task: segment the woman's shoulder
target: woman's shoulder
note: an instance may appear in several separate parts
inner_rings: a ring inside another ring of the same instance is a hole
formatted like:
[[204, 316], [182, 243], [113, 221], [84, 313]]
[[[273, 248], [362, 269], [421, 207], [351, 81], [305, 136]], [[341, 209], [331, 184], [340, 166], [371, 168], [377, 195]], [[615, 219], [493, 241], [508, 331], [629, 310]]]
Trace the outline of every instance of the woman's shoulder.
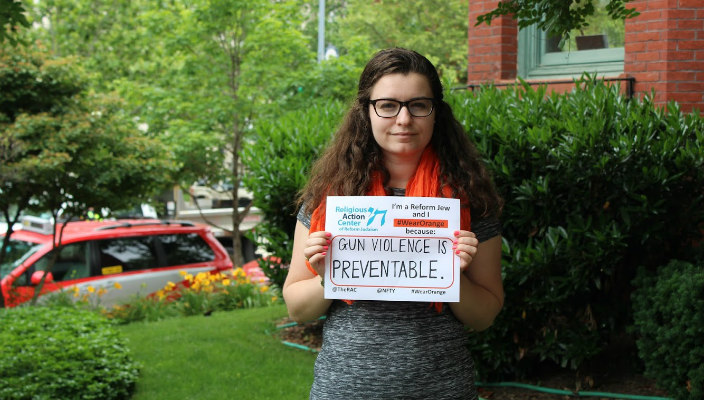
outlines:
[[310, 228], [311, 224], [311, 213], [307, 212], [307, 211], [304, 205], [299, 209], [299, 211], [297, 215], [297, 220], [301, 222], [302, 224], [308, 228]]
[[498, 217], [494, 216], [489, 216], [487, 217], [473, 217], [471, 221], [471, 228], [480, 243], [490, 239], [501, 234], [502, 226], [500, 221]]

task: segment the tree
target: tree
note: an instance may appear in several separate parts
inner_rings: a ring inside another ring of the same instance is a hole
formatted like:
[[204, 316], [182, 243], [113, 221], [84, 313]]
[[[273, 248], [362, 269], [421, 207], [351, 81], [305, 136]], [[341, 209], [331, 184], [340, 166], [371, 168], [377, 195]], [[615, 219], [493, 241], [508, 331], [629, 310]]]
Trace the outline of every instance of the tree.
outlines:
[[342, 54], [350, 50], [359, 49], [360, 37], [367, 43], [368, 53], [362, 54], [358, 62], [362, 67], [375, 51], [390, 47], [403, 47], [415, 50], [429, 58], [436, 66], [445, 82], [464, 82], [466, 78], [466, 63], [468, 43], [467, 37], [468, 23], [468, 4], [466, 0], [449, 0], [410, 1], [402, 3], [386, 0], [371, 1], [361, 0], [349, 0], [330, 25], [330, 41], [337, 46]]
[[[505, 0], [498, 3], [497, 8], [488, 13], [478, 16], [476, 25], [483, 23], [490, 25], [492, 20], [501, 16], [511, 16], [518, 21], [519, 29], [535, 24], [551, 36], [569, 39], [571, 30], [579, 30], [588, 25], [587, 18], [595, 14], [595, 2], [600, 0]], [[604, 6], [608, 14], [612, 19], [625, 19], [639, 15], [634, 8], [626, 8], [626, 4], [633, 0], [602, 0], [609, 2]]]
[[0, 212], [9, 226], [0, 253], [0, 264], [14, 226], [22, 213], [29, 210], [49, 211], [57, 221], [59, 216], [69, 221], [83, 214], [89, 207], [119, 209], [146, 201], [154, 192], [162, 189], [169, 180], [171, 168], [169, 161], [160, 156], [166, 151], [159, 141], [145, 137], [137, 128], [131, 118], [122, 111], [123, 106], [118, 98], [86, 94], [80, 67], [70, 59], [51, 59], [36, 49], [27, 50], [19, 46], [15, 49], [0, 48], [0, 163]]
[[[304, 35], [297, 29], [300, 19], [300, 2], [261, 0], [251, 1], [211, 0], [155, 2], [151, 1], [120, 1], [107, 3], [91, 1], [46, 0], [33, 7], [34, 20], [48, 20], [49, 24], [38, 32], [60, 54], [80, 54], [92, 72], [90, 85], [98, 90], [114, 90], [127, 100], [129, 112], [145, 127], [149, 136], [161, 138], [170, 148], [169, 156], [178, 166], [177, 183], [187, 187], [200, 178], [210, 182], [226, 181], [232, 183], [234, 204], [238, 203], [237, 192], [243, 167], [239, 161], [241, 147], [258, 114], [275, 112], [276, 98], [285, 90], [290, 72], [314, 63], [315, 58]], [[240, 266], [242, 261], [238, 226], [246, 214], [235, 207], [233, 211], [233, 261]]]

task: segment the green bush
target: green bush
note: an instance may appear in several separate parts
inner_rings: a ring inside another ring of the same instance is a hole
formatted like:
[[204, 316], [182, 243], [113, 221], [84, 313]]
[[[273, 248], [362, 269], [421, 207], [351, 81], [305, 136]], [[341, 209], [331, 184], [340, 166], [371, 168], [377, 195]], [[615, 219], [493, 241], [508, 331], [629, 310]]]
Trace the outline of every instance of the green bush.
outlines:
[[0, 399], [123, 399], [131, 397], [138, 375], [138, 366], [132, 359], [124, 342], [110, 322], [94, 312], [67, 307], [20, 307], [0, 310], [0, 382]]
[[634, 314], [634, 326], [638, 337], [637, 342], [639, 355], [644, 362], [646, 375], [656, 380], [657, 384], [677, 399], [704, 399], [704, 335], [704, 261], [697, 265], [681, 261], [673, 260], [654, 275], [642, 270], [635, 282], [636, 288], [633, 294]]
[[682, 115], [675, 104], [668, 105], [669, 113], [655, 106], [650, 99], [630, 100], [620, 95], [619, 89], [586, 77], [571, 94], [548, 94], [544, 88], [533, 89], [526, 84], [504, 91], [488, 87], [477, 92], [453, 95], [453, 109], [482, 153], [506, 202], [503, 217], [503, 268], [506, 297], [505, 307], [490, 330], [471, 335], [473, 353], [484, 375], [509, 375], [530, 370], [536, 362], [548, 360], [562, 366], [575, 369], [599, 353], [613, 336], [625, 331], [630, 319], [630, 284], [639, 265], [651, 271], [677, 256], [686, 257], [704, 219], [704, 120], [697, 115]]
[[264, 245], [274, 258], [260, 260], [261, 267], [272, 283], [282, 287], [287, 271], [287, 264], [291, 258], [297, 209], [295, 203], [297, 195], [307, 180], [311, 165], [333, 134], [340, 122], [345, 108], [344, 103], [333, 101], [332, 102], [310, 103], [306, 109], [287, 113], [276, 119], [259, 121], [255, 129], [256, 136], [252, 144], [243, 150], [243, 162], [247, 167], [247, 174], [243, 180], [246, 187], [251, 188], [253, 195], [253, 204], [261, 210], [266, 223], [258, 225], [253, 232], [253, 239]]

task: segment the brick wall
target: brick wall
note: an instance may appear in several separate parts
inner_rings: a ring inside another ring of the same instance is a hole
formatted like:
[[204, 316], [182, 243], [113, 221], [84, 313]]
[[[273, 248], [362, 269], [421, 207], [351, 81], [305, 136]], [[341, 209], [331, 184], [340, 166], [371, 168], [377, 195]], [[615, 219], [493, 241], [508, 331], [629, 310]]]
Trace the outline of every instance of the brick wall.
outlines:
[[640, 94], [649, 93], [651, 88], [655, 89], [655, 100], [659, 103], [664, 103], [670, 100], [676, 100], [686, 112], [696, 108], [704, 111], [704, 0], [635, 0], [628, 4], [640, 12], [639, 16], [626, 21], [625, 52], [624, 74], [635, 78], [635, 90]]
[[496, 8], [498, 0], [469, 0], [468, 58], [468, 74], [470, 81], [477, 81], [481, 82], [514, 79], [517, 75], [518, 39], [518, 30], [516, 22], [509, 17], [501, 17], [494, 20], [490, 26], [483, 24], [475, 27], [477, 17]]
[[[697, 109], [704, 112], [704, 0], [633, 0], [627, 5], [638, 9], [640, 16], [626, 20], [624, 71], [623, 76], [635, 78], [634, 89], [637, 95], [648, 94], [655, 89], [655, 101], [659, 104], [664, 104], [671, 100], [677, 101], [685, 113]], [[495, 8], [499, 0], [470, 0], [469, 5], [469, 22], [468, 85], [490, 82], [507, 83], [515, 80], [517, 71], [517, 24], [509, 16], [493, 21], [491, 27], [484, 24], [474, 27], [477, 16]], [[565, 84], [553, 86], [556, 91], [565, 91]]]

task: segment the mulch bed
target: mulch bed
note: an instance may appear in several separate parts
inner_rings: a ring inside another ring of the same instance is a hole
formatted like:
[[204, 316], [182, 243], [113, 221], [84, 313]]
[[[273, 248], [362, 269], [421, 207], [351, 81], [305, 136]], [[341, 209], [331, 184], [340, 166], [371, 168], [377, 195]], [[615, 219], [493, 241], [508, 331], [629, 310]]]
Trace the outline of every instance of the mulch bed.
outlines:
[[[600, 392], [612, 394], [622, 394], [661, 397], [667, 397], [666, 392], [657, 388], [653, 381], [625, 367], [619, 361], [613, 362], [604, 359], [601, 363], [595, 364], [588, 373], [578, 372], [556, 368], [545, 368], [532, 376], [515, 382], [553, 389], [564, 390], [573, 392], [578, 391]], [[319, 351], [322, 341], [322, 327], [325, 320], [319, 320], [303, 324], [293, 324], [291, 320], [287, 318], [277, 321], [277, 327], [286, 326], [276, 330], [276, 334], [281, 340], [307, 347], [313, 351]], [[608, 399], [619, 398], [614, 396], [604, 397], [582, 397], [560, 394], [546, 393], [530, 389], [511, 387], [498, 387], [488, 386], [479, 388], [481, 398], [489, 400], [565, 400], [577, 398], [602, 399]]]

